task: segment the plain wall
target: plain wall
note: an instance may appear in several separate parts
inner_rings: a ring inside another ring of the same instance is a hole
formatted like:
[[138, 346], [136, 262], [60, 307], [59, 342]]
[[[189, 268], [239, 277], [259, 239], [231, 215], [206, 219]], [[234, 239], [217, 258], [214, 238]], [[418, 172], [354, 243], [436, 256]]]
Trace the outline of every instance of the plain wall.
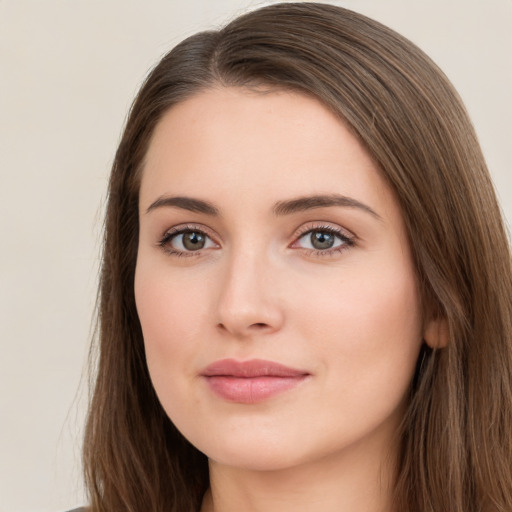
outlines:
[[[94, 307], [104, 199], [108, 173], [130, 102], [150, 67], [175, 44], [191, 33], [220, 25], [250, 7], [272, 3], [243, 0], [169, 0], [165, 1], [93, 0], [0, 0], [0, 233], [0, 341], [0, 512], [59, 511], [83, 502], [80, 472], [80, 446], [87, 392], [85, 367]], [[508, 0], [347, 0], [332, 3], [351, 8], [383, 22], [417, 43], [443, 68], [463, 97], [477, 130], [510, 225], [512, 221], [512, 141], [510, 123], [512, 116], [512, 2]]]

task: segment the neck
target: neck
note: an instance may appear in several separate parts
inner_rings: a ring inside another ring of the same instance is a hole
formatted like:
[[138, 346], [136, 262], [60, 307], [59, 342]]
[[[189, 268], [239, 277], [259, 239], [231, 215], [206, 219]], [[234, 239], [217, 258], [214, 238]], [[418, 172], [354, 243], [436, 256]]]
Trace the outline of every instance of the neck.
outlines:
[[203, 503], [202, 512], [237, 512], [241, 510], [248, 512], [326, 512], [388, 512], [392, 510], [393, 465], [388, 454], [367, 452], [364, 457], [358, 449], [351, 452], [335, 453], [314, 462], [299, 464], [287, 468], [268, 471], [236, 468], [210, 461], [210, 486]]

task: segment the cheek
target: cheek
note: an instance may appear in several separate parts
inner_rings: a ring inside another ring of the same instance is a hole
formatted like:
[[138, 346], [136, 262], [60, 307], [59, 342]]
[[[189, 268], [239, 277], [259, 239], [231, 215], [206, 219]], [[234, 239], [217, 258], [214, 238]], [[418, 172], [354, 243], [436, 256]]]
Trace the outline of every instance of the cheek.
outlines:
[[371, 266], [366, 264], [361, 270], [354, 266], [351, 273], [346, 273], [337, 280], [331, 282], [326, 293], [316, 294], [319, 300], [302, 302], [296, 315], [300, 324], [299, 330], [310, 340], [314, 340], [316, 353], [322, 356], [322, 365], [328, 369], [328, 380], [339, 383], [331, 387], [343, 393], [343, 399], [350, 397], [354, 404], [373, 395], [377, 402], [383, 397], [382, 405], [392, 406], [401, 400], [412, 378], [422, 341], [421, 330], [421, 318], [417, 288], [413, 270], [407, 264], [401, 265], [395, 261], [394, 265]]
[[[421, 319], [417, 289], [413, 275], [401, 269], [394, 272], [390, 269], [370, 271], [366, 268], [361, 272], [353, 271], [331, 281], [320, 292], [317, 282], [301, 283], [310, 289], [310, 293], [293, 294], [296, 299], [296, 312], [303, 320], [304, 328], [308, 331], [320, 335], [338, 331], [341, 338], [382, 342], [387, 338], [394, 339], [403, 337], [410, 338], [420, 336]], [[309, 312], [306, 316], [305, 311]]]
[[197, 354], [199, 350], [198, 344], [204, 331], [204, 308], [201, 304], [202, 298], [192, 283], [184, 283], [179, 280], [174, 279], [172, 275], [156, 265], [146, 265], [142, 264], [137, 267], [135, 278], [135, 296], [137, 309], [142, 329], [148, 367], [157, 394], [165, 401], [169, 399], [171, 394], [168, 390], [178, 385], [178, 376], [184, 374], [177, 369], [191, 368], [190, 362]]

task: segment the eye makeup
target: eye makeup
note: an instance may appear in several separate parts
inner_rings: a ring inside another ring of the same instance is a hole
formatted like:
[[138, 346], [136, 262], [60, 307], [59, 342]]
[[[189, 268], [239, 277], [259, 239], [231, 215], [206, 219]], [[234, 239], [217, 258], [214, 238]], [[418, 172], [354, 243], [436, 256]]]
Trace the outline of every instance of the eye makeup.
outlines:
[[189, 257], [200, 256], [205, 249], [217, 249], [220, 247], [208, 233], [205, 227], [192, 224], [187, 224], [174, 227], [166, 231], [163, 236], [158, 242], [158, 246], [162, 248], [163, 251], [172, 256], [183, 257]]
[[[355, 236], [345, 229], [322, 222], [312, 222], [302, 226], [293, 234], [293, 241], [288, 247], [295, 250], [299, 250], [308, 256], [317, 256], [321, 257], [338, 255], [354, 246], [355, 242]], [[176, 226], [166, 231], [157, 244], [167, 254], [178, 257], [197, 257], [203, 255], [205, 250], [219, 249], [220, 245], [205, 226], [193, 224], [186, 224]]]
[[309, 223], [300, 227], [294, 236], [295, 241], [288, 247], [295, 249], [301, 249], [307, 251], [307, 256], [334, 256], [349, 249], [355, 245], [355, 236], [346, 230], [339, 227], [324, 223]]

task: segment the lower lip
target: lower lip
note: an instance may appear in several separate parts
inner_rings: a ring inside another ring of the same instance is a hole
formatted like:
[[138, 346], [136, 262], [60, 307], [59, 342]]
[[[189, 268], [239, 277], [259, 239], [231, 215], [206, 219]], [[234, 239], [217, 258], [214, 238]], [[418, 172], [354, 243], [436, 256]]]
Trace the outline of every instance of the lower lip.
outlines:
[[250, 404], [260, 402], [289, 390], [295, 387], [306, 379], [307, 375], [302, 375], [295, 377], [283, 377], [265, 376], [248, 378], [244, 378], [228, 376], [209, 376], [205, 378], [210, 388], [217, 395], [226, 400], [238, 403]]

